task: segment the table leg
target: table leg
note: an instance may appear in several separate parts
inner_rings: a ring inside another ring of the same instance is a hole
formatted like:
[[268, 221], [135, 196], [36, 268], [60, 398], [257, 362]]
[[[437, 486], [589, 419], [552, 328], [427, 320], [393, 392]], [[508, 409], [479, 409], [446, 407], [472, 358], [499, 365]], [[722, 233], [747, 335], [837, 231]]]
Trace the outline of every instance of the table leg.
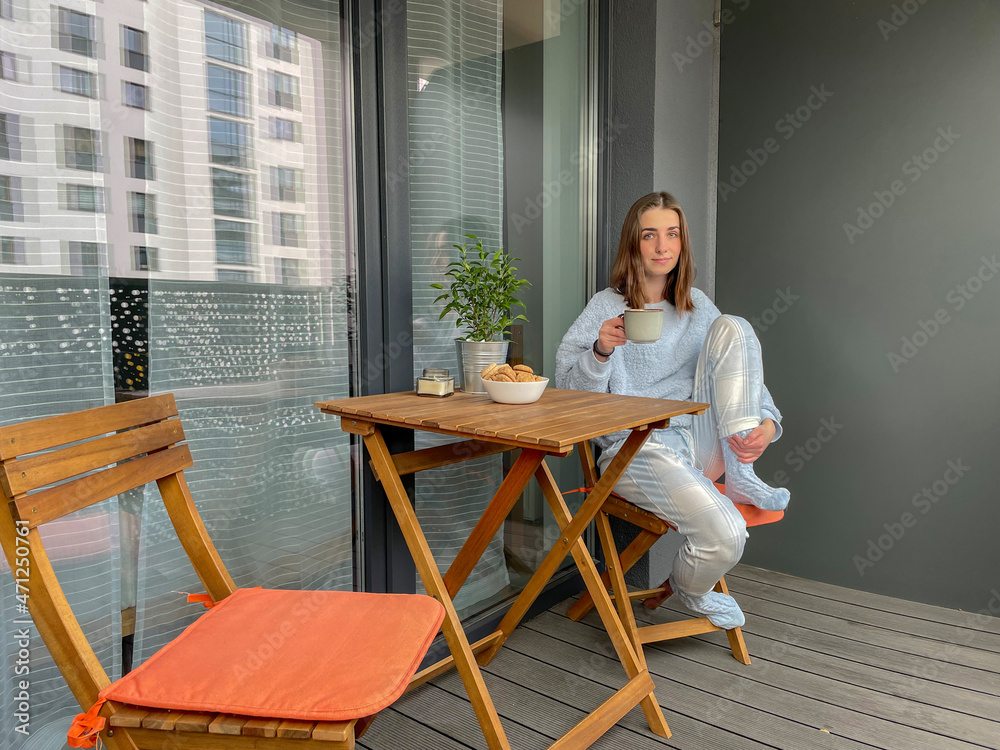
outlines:
[[452, 601], [398, 473], [384, 439], [376, 425], [372, 434], [363, 436], [365, 443], [426, 590], [445, 607], [445, 615], [442, 630], [490, 750], [511, 750], [510, 746]]
[[[648, 437], [651, 431], [633, 430], [604, 473], [568, 525], [562, 529], [562, 535], [549, 551], [498, 627], [504, 634], [502, 639], [492, 648], [480, 654], [479, 664], [488, 664], [502, 645], [520, 622], [565, 558], [570, 553], [590, 522], [594, 519], [623, 472]], [[543, 481], [540, 469], [536, 473], [536, 479]]]
[[[625, 591], [624, 579], [618, 566], [609, 558], [608, 565], [617, 594], [617, 612], [584, 541], [581, 537], [574, 544], [572, 554], [627, 675], [631, 679], [642, 673], [649, 673], [638, 636], [630, 598], [620, 593]], [[547, 466], [543, 463], [536, 474], [548, 504], [561, 528], [567, 527], [573, 518]], [[651, 731], [666, 738], [672, 736], [652, 689], [650, 681], [649, 692], [642, 695], [641, 706]], [[610, 526], [606, 515], [598, 513], [597, 523], [602, 543], [614, 549]]]
[[526, 486], [546, 455], [543, 451], [524, 449], [507, 474], [497, 492], [443, 577], [450, 596], [454, 598], [499, 530]]

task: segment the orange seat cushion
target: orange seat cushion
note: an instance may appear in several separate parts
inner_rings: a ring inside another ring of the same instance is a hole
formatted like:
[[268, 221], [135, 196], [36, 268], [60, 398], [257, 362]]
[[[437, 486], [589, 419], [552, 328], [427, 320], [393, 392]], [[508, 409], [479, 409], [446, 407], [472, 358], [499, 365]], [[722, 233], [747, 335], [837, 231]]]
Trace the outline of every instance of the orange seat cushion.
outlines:
[[[733, 503], [743, 517], [748, 528], [751, 527], [773, 523], [781, 520], [784, 515], [784, 511], [773, 511], [761, 509], [751, 505]], [[721, 494], [725, 494], [725, 485], [716, 481], [714, 484]]]
[[400, 697], [438, 631], [445, 615], [443, 606], [425, 595], [374, 594], [353, 592], [240, 589], [208, 611], [142, 665], [101, 692], [100, 698], [147, 708], [228, 713], [258, 717], [320, 721], [345, 721], [374, 714]]

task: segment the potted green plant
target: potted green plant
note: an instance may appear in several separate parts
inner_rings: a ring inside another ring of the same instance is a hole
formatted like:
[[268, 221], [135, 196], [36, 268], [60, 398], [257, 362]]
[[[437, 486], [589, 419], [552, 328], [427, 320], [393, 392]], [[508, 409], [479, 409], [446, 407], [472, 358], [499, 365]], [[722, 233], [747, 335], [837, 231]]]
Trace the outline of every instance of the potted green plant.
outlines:
[[459, 258], [451, 262], [445, 275], [452, 278], [446, 291], [444, 284], [436, 283], [430, 287], [444, 291], [434, 302], [447, 301], [439, 316], [439, 320], [452, 312], [456, 313], [456, 326], [466, 334], [456, 340], [463, 392], [485, 393], [479, 372], [489, 364], [506, 362], [509, 342], [502, 338], [508, 326], [517, 321], [528, 321], [523, 314], [513, 315], [513, 308], [526, 308], [517, 298], [519, 290], [530, 283], [526, 280], [518, 279], [513, 263], [518, 260], [503, 252], [503, 248], [488, 252], [476, 235], [466, 234], [475, 243], [470, 250], [469, 243], [453, 246], [459, 250]]

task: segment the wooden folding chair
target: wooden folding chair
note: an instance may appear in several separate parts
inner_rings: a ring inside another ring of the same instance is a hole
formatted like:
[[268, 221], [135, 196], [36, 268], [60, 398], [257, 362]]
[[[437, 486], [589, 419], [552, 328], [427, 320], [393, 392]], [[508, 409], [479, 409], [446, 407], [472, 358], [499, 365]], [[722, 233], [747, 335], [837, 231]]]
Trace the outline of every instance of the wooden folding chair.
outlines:
[[[617, 606], [631, 606], [631, 601], [642, 600], [664, 593], [664, 588], [628, 591], [623, 577], [662, 536], [675, 528], [659, 517], [634, 505], [616, 494], [611, 494], [605, 502], [596, 520], [607, 567], [601, 578], [605, 586], [610, 586]], [[722, 630], [704, 617], [696, 617], [674, 622], [655, 624], [635, 628], [630, 634], [637, 650], [645, 644]], [[784, 511], [768, 511], [742, 504], [735, 504], [749, 527], [770, 524], [783, 519]], [[620, 555], [610, 528], [609, 516], [617, 517], [639, 528], [639, 533]], [[741, 628], [737, 627], [726, 631], [732, 653], [737, 660], [747, 665], [751, 663]], [[586, 484], [590, 488], [596, 483], [597, 473], [592, 450], [588, 443], [580, 452]], [[585, 591], [567, 613], [571, 620], [580, 621], [594, 605], [589, 593]], [[729, 591], [723, 576], [716, 585], [714, 590], [728, 595]], [[724, 484], [716, 483], [716, 487], [724, 494]]]
[[[325, 591], [275, 591], [237, 588], [220, 558], [193, 503], [183, 472], [192, 462], [172, 394], [0, 428], [0, 480], [6, 501], [0, 516], [0, 541], [12, 572], [23, 577], [18, 587], [40, 634], [85, 714], [78, 716], [68, 738], [72, 747], [93, 747], [99, 737], [110, 750], [148, 748], [261, 750], [304, 749], [339, 750], [352, 748], [375, 714], [398, 698], [409, 683], [443, 621], [444, 607], [428, 596]], [[211, 608], [175, 639], [119, 681], [111, 684], [68, 604], [39, 535], [39, 526], [155, 480], [174, 528], [209, 597]]]

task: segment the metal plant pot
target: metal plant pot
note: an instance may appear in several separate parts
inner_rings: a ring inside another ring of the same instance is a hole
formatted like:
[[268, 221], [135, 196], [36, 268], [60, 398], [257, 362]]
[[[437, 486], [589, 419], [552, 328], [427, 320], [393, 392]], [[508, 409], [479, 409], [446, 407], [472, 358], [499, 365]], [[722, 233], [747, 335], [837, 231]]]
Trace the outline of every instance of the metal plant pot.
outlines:
[[469, 393], [486, 393], [480, 375], [481, 370], [491, 363], [506, 363], [509, 341], [466, 341], [456, 338], [456, 343], [460, 374], [460, 386], [463, 391]]

